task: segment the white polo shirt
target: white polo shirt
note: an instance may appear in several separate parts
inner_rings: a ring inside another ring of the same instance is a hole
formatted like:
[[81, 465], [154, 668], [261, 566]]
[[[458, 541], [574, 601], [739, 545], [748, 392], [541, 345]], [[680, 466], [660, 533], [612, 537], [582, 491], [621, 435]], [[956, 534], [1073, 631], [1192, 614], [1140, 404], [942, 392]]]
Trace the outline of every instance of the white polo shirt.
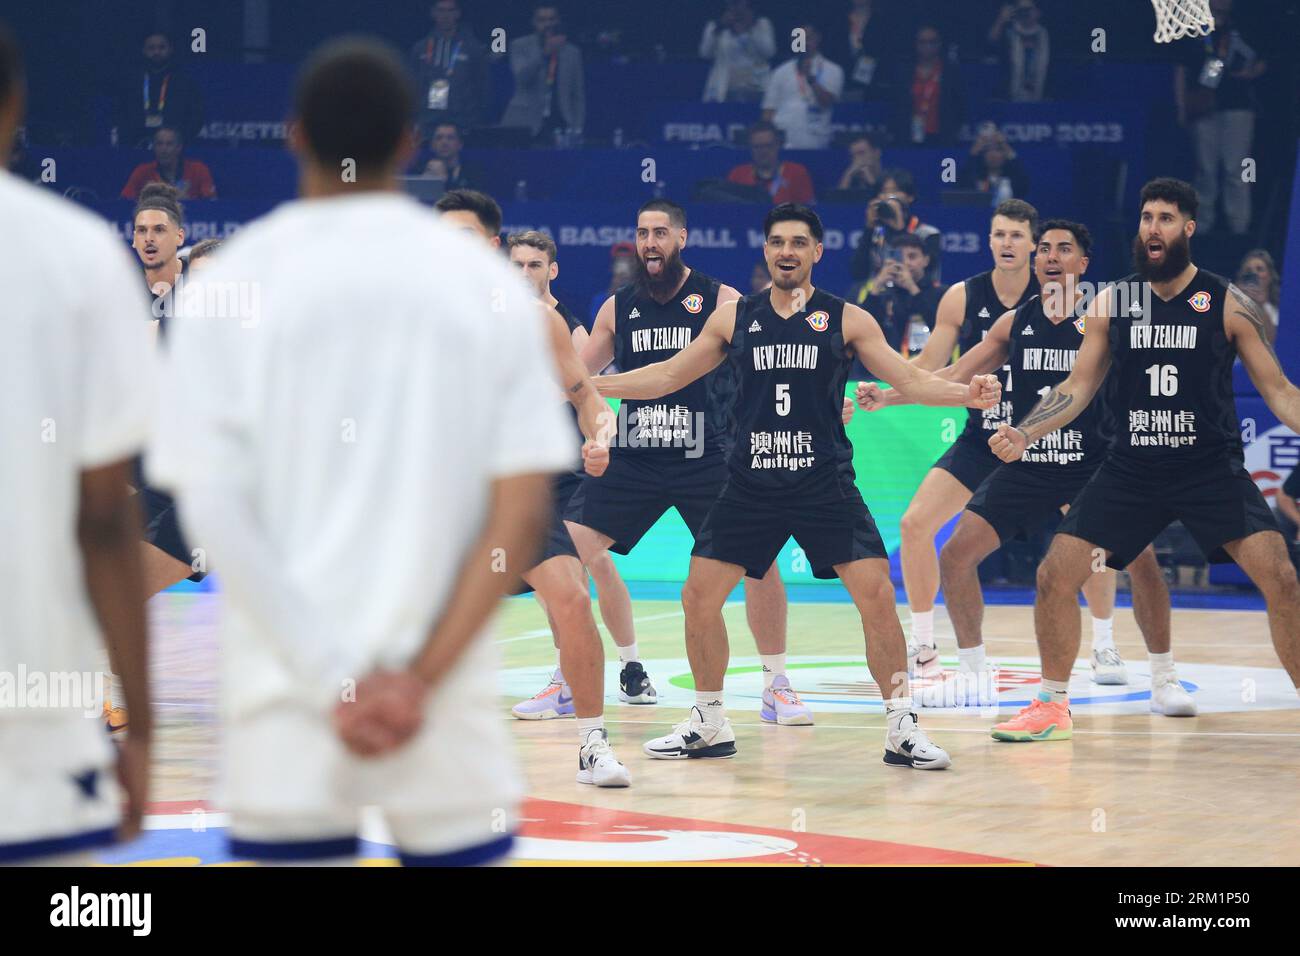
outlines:
[[[306, 694], [303, 675], [282, 647], [295, 641], [330, 661], [336, 672], [359, 678], [376, 666], [402, 666], [417, 652], [439, 614], [488, 513], [490, 482], [497, 477], [572, 468], [575, 452], [570, 427], [554, 401], [554, 365], [531, 292], [497, 252], [438, 221], [434, 213], [399, 194], [367, 192], [351, 196], [290, 202], [237, 234], [187, 288], [171, 324], [160, 425], [145, 462], [150, 481], [175, 493], [182, 525], [197, 548], [205, 544], [186, 523], [186, 500], [196, 488], [217, 488], [248, 501], [284, 581], [312, 612], [298, 634], [261, 634], [233, 592], [226, 597], [222, 628], [227, 701], [237, 712]], [[221, 579], [221, 554], [213, 553], [213, 568]]]
[[[791, 59], [772, 71], [768, 79], [761, 109], [774, 111], [772, 121], [784, 134], [784, 147], [790, 149], [821, 149], [829, 146], [832, 138], [831, 119], [833, 103], [825, 107], [819, 106], [809, 81], [798, 73], [798, 59]], [[844, 73], [840, 66], [818, 54], [813, 60], [810, 74], [817, 84], [832, 94], [837, 101], [843, 91]]]

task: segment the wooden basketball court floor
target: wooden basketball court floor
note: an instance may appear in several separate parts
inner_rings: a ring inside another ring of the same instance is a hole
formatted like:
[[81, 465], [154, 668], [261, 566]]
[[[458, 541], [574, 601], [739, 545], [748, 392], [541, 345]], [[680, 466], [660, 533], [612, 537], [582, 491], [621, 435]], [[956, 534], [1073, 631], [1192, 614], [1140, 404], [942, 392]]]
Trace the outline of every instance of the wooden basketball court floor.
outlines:
[[[527, 781], [516, 864], [703, 864], [1279, 865], [1300, 863], [1300, 701], [1273, 655], [1263, 612], [1256, 610], [1174, 610], [1174, 649], [1181, 679], [1200, 705], [1200, 717], [1173, 720], [1148, 713], [1149, 673], [1131, 610], [1116, 609], [1116, 641], [1129, 666], [1130, 686], [1101, 688], [1090, 683], [1085, 660], [1078, 662], [1071, 690], [1076, 724], [1072, 742], [1001, 744], [988, 737], [994, 711], [921, 710], [922, 725], [954, 758], [950, 771], [922, 773], [882, 764], [883, 706], [866, 670], [859, 622], [850, 603], [791, 603], [789, 623], [790, 678], [817, 715], [815, 727], [775, 727], [758, 719], [761, 675], [740, 603], [726, 607], [732, 650], [726, 705], [738, 738], [738, 757], [723, 761], [652, 761], [640, 746], [682, 718], [693, 699], [677, 601], [635, 601], [640, 653], [662, 697], [655, 707], [618, 704], [616, 654], [607, 637], [607, 724], [612, 742], [634, 779], [628, 790], [600, 790], [575, 783], [576, 729], [573, 720], [527, 722], [510, 719], [509, 705], [543, 687], [554, 663], [550, 635], [538, 605], [524, 598], [507, 601], [497, 627], [502, 658], [500, 719], [509, 721]], [[151, 603], [158, 724], [151, 812], [143, 839], [101, 855], [105, 863], [229, 864], [217, 778], [216, 595], [166, 592]], [[1001, 714], [1014, 713], [1039, 679], [1029, 606], [989, 606], [985, 622], [990, 658], [1003, 665]], [[392, 863], [381, 829], [363, 827], [365, 863]], [[935, 625], [944, 662], [955, 668], [955, 646], [941, 606]]]

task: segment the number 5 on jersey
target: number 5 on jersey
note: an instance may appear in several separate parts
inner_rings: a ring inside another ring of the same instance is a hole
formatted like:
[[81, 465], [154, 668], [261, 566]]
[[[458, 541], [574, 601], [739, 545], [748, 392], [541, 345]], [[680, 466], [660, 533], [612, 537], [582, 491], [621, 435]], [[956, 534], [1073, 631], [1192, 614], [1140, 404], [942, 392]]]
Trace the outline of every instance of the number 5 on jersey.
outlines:
[[791, 403], [788, 384], [776, 384], [775, 389], [775, 406], [777, 414], [781, 416], [787, 416], [790, 411]]

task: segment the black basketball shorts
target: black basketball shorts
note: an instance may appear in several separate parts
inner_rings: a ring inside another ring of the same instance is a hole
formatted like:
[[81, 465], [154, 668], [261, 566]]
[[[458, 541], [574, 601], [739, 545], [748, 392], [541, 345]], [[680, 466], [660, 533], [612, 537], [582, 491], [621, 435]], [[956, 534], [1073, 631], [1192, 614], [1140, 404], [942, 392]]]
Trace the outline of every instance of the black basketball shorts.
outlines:
[[1061, 507], [1070, 504], [1090, 479], [1095, 469], [1086, 470], [1054, 469], [1055, 473], [1036, 467], [1024, 467], [1024, 462], [1002, 463], [979, 486], [965, 508], [988, 522], [1003, 543], [1017, 539], [1027, 540], [1060, 514]]
[[728, 476], [726, 456], [719, 452], [707, 453], [698, 458], [685, 458], [678, 449], [630, 454], [616, 449], [604, 474], [597, 478], [587, 477], [571, 500], [566, 516], [568, 520], [592, 529], [612, 539], [611, 551], [626, 555], [669, 508], [676, 508], [693, 536], [698, 540], [699, 530]]
[[1117, 569], [1128, 566], [1161, 531], [1175, 520], [1182, 522], [1211, 563], [1225, 563], [1232, 560], [1222, 546], [1260, 531], [1278, 531], [1276, 520], [1240, 458], [1225, 455], [1201, 463], [1183, 462], [1157, 467], [1110, 454], [1077, 497], [1057, 530], [1090, 542], [1111, 552], [1108, 564]]
[[990, 449], [987, 444], [988, 435], [972, 435], [964, 431], [953, 444], [935, 463], [933, 467], [948, 472], [971, 492], [975, 491], [1002, 462]]
[[816, 578], [836, 578], [834, 566], [865, 558], [887, 558], [887, 551], [872, 516], [851, 477], [833, 471], [824, 476], [811, 476], [805, 485], [792, 492], [776, 495], [746, 488], [741, 480], [730, 476], [697, 535], [693, 555], [742, 566], [749, 577], [762, 578], [788, 539], [793, 537], [804, 552]]

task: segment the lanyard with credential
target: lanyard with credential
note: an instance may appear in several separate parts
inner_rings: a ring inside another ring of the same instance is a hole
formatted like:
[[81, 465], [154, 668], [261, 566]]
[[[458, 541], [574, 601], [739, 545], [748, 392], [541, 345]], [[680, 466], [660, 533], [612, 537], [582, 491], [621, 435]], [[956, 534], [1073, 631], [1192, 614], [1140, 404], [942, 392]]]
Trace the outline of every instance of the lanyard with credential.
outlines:
[[[458, 57], [462, 44], [462, 40], [458, 39], [450, 54], [449, 62], [446, 68], [446, 75], [448, 79], [453, 75], [456, 61]], [[432, 62], [433, 48], [433, 38], [428, 38], [426, 46], [426, 53], [424, 57], [425, 62]]]
[[[168, 87], [170, 80], [170, 72], [164, 79], [161, 87], [159, 101], [156, 109], [161, 112], [165, 109]], [[150, 74], [146, 73], [144, 77], [143, 86], [143, 108], [147, 113], [149, 109], [150, 99]]]

